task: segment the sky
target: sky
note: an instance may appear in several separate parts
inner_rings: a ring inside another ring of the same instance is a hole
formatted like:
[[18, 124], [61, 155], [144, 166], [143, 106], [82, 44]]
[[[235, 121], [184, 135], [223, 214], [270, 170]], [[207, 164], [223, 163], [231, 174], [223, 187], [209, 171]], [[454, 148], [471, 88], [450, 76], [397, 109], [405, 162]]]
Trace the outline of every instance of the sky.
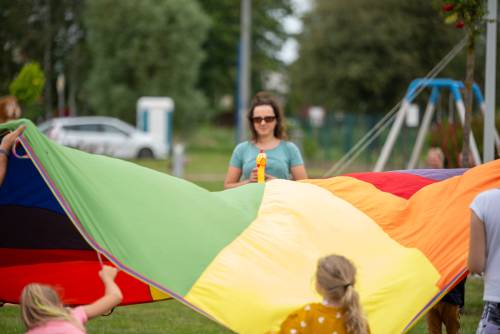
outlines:
[[[311, 0], [292, 0], [293, 5], [295, 9], [296, 15], [287, 17], [283, 22], [285, 29], [288, 33], [300, 33], [302, 30], [302, 22], [299, 17], [311, 8]], [[289, 64], [296, 60], [298, 56], [298, 45], [297, 41], [293, 38], [289, 38], [285, 43], [281, 51], [280, 52], [279, 56], [285, 63]]]

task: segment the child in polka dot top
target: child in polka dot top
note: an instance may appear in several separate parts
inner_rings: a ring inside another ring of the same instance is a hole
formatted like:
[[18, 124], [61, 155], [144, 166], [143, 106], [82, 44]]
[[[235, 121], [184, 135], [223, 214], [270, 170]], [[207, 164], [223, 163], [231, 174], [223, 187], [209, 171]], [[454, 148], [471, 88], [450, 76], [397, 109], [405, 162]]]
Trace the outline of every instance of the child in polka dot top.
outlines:
[[359, 300], [358, 294], [354, 289], [356, 269], [350, 260], [340, 255], [330, 255], [319, 260], [317, 267], [316, 278], [316, 288], [318, 293], [322, 295], [324, 299], [322, 303], [315, 303], [309, 304], [294, 312], [283, 322], [279, 333], [284, 334], [306, 334], [310, 333], [319, 334], [345, 334], [349, 333], [356, 334], [366, 334], [370, 333], [369, 326], [363, 314]]

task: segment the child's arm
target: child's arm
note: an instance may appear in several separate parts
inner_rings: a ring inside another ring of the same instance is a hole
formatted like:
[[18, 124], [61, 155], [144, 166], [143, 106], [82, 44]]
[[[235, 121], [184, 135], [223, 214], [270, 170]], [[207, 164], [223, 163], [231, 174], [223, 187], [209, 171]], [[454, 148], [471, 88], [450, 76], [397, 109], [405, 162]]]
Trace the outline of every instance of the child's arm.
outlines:
[[107, 313], [121, 302], [123, 298], [121, 291], [114, 281], [118, 271], [116, 268], [110, 266], [104, 265], [99, 274], [103, 283], [105, 287], [105, 292], [104, 296], [92, 303], [84, 306], [84, 310], [89, 320], [97, 316], [102, 315]]
[[470, 223], [470, 240], [469, 247], [468, 264], [469, 270], [473, 273], [481, 274], [485, 270], [486, 256], [486, 235], [484, 222], [472, 211], [472, 215]]

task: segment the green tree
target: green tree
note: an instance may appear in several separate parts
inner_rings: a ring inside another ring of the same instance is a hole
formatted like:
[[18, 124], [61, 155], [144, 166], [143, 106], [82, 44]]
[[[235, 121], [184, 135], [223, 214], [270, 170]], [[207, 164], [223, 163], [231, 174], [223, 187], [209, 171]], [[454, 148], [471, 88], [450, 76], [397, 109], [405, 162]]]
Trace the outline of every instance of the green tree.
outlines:
[[23, 117], [35, 120], [39, 119], [43, 114], [43, 107], [39, 100], [43, 92], [45, 84], [45, 76], [38, 63], [32, 62], [24, 65], [19, 73], [9, 86], [9, 90], [10, 94], [16, 97], [22, 107], [23, 113]]
[[25, 53], [32, 51], [37, 47], [27, 48], [27, 45], [35, 41], [27, 33], [29, 29], [28, 18], [31, 11], [29, 4], [21, 2], [16, 4], [12, 1], [6, 0], [0, 0], [0, 22], [2, 22], [2, 27], [0, 30], [0, 95], [7, 94], [11, 82], [22, 66], [22, 62], [26, 59]]
[[168, 96], [174, 99], [176, 107], [174, 118], [177, 125], [186, 126], [204, 118], [206, 110], [206, 104], [203, 94], [195, 88], [198, 77], [199, 66], [204, 56], [200, 46], [205, 38], [209, 22], [196, 1], [176, 0], [163, 1], [147, 0], [138, 1], [132, 0], [115, 1], [111, 0], [88, 0], [85, 15], [88, 45], [92, 59], [92, 65], [86, 85], [88, 101], [94, 113], [116, 116], [132, 123], [135, 121], [135, 111], [137, 99], [142, 96]]
[[467, 37], [467, 57], [465, 83], [465, 98], [466, 110], [463, 130], [462, 153], [462, 160], [461, 162], [463, 167], [469, 167], [471, 162], [469, 158], [471, 154], [469, 143], [471, 128], [471, 122], [473, 102], [472, 87], [474, 79], [475, 56], [476, 40], [484, 26], [485, 20], [485, 2], [482, 0], [445, 0], [442, 7], [448, 23], [454, 23], [456, 27], [460, 29], [465, 28], [465, 33]]
[[[296, 107], [311, 105], [321, 105], [329, 109], [363, 112], [386, 112], [402, 98], [410, 81], [415, 78], [424, 76], [460, 39], [460, 33], [444, 28], [432, 2], [413, 0], [404, 1], [396, 0], [377, 1], [365, 0], [341, 0], [335, 1], [317, 0], [314, 7], [304, 18], [304, 31], [299, 37], [300, 48], [299, 58], [292, 66], [291, 76], [292, 88], [292, 99]], [[452, 67], [441, 75], [452, 75], [457, 72]]]
[[[211, 106], [215, 110], [219, 109], [221, 97], [228, 95], [233, 96], [236, 90], [237, 78], [237, 72], [238, 50], [240, 34], [240, 1], [230, 0], [204, 1], [200, 0], [200, 4], [209, 16], [212, 23], [207, 38], [203, 46], [207, 56], [201, 66], [199, 85], [208, 98]], [[293, 13], [293, 9], [290, 0], [267, 1], [263, 0], [252, 0], [252, 25], [251, 66], [252, 88], [254, 92], [262, 89], [264, 76], [267, 72], [285, 69], [281, 60], [277, 58], [277, 53], [282, 47], [288, 35], [284, 30], [282, 23], [283, 18]]]
[[45, 81], [44, 75], [38, 63], [29, 63], [24, 65], [17, 77], [14, 80], [9, 87], [11, 95], [14, 95], [21, 104], [30, 105], [37, 101], [41, 94], [42, 93]]
[[[80, 22], [80, 16], [83, 0], [61, 0], [57, 2], [50, 0], [28, 0], [18, 1], [0, 0], [0, 20], [2, 24], [0, 31], [0, 94], [4, 94], [7, 90], [9, 84], [23, 65], [31, 61], [41, 63], [46, 80], [44, 92], [44, 103], [46, 116], [50, 116], [55, 107], [54, 91], [57, 75], [67, 70], [76, 73], [82, 69], [79, 58], [75, 58], [74, 49], [83, 43], [83, 33]], [[69, 85], [74, 89], [78, 89], [79, 84], [82, 80], [81, 76], [71, 75]], [[86, 59], [85, 54], [80, 59]]]

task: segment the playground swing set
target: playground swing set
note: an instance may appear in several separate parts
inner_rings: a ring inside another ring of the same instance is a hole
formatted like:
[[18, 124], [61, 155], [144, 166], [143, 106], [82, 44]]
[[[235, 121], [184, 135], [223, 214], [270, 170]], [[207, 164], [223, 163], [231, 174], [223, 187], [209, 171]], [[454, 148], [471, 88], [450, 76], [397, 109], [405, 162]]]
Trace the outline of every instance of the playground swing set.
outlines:
[[[409, 160], [406, 167], [408, 169], [412, 169], [416, 168], [419, 160], [425, 139], [429, 131], [437, 106], [440, 96], [444, 90], [448, 90], [452, 99], [462, 127], [465, 119], [465, 105], [462, 97], [462, 93], [464, 86], [463, 82], [451, 79], [442, 78], [432, 79], [423, 79], [419, 78], [412, 81], [409, 86], [400, 108], [397, 113], [387, 138], [374, 168], [376, 172], [383, 171], [391, 153], [397, 138], [401, 132], [404, 121], [410, 111], [412, 103], [418, 94], [417, 91], [424, 89], [430, 89], [431, 93], [421, 121], [416, 140]], [[476, 141], [471, 129], [469, 141], [473, 163], [477, 165], [481, 163], [481, 159]], [[478, 85], [473, 83], [473, 94], [477, 105], [483, 117], [486, 111], [484, 100]], [[497, 129], [495, 129], [495, 142], [497, 154], [500, 150], [500, 140]], [[454, 140], [454, 138], [446, 138], [445, 140]]]

